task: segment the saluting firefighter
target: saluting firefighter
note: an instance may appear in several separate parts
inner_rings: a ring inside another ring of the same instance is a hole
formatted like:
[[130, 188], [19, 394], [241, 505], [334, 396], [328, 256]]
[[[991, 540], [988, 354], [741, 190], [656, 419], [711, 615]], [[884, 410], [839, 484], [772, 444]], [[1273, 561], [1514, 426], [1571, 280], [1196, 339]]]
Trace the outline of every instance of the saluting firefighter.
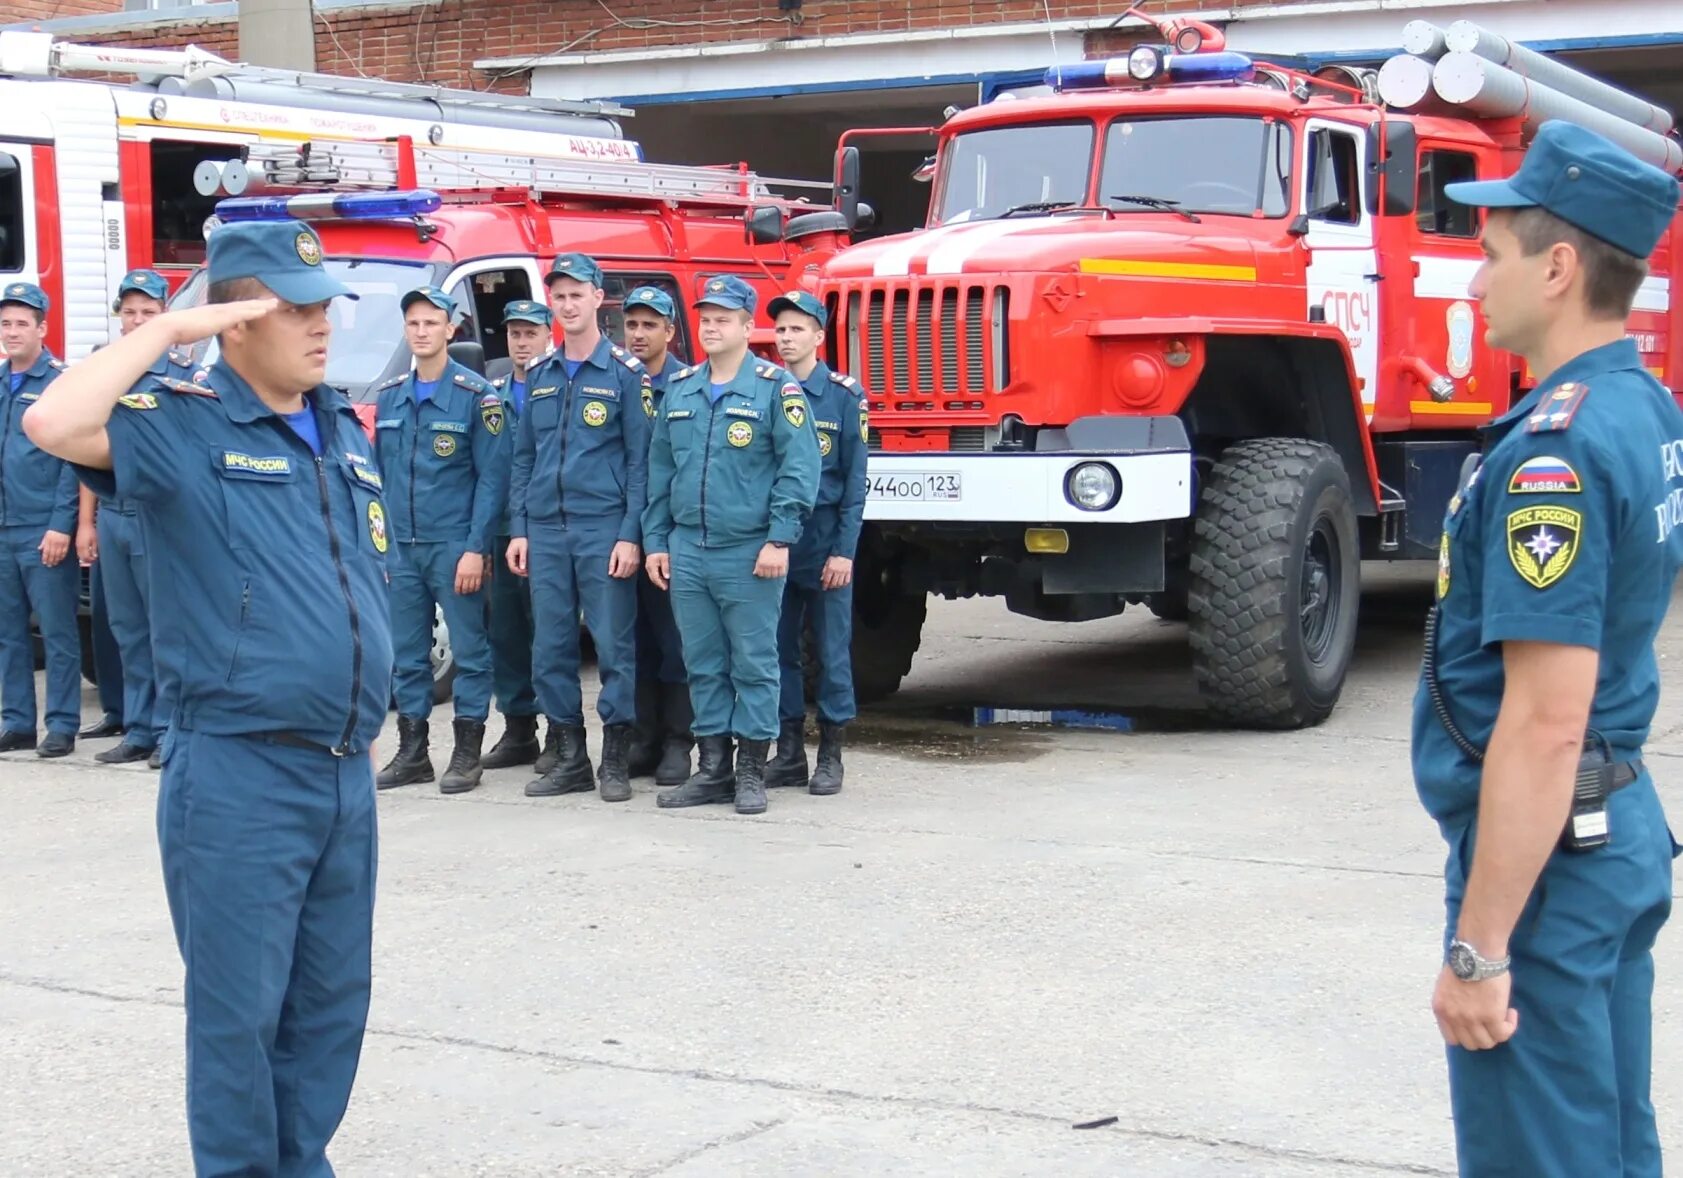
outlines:
[[[653, 774], [658, 787], [683, 784], [690, 775], [690, 751], [695, 743], [691, 729], [693, 718], [681, 641], [668, 592], [655, 585], [643, 569], [638, 576], [637, 682], [637, 726], [629, 770], [633, 778]], [[655, 286], [636, 287], [623, 303], [623, 318], [626, 347], [648, 370], [653, 395], [645, 405], [651, 418], [658, 412], [670, 377], [682, 366], [669, 350], [676, 332], [676, 310], [671, 296]]]
[[530, 576], [536, 634], [532, 669], [539, 702], [560, 737], [557, 764], [526, 786], [526, 796], [552, 796], [592, 789], [593, 772], [586, 745], [580, 675], [580, 613], [594, 638], [601, 684], [596, 708], [604, 726], [599, 785], [601, 800], [615, 802], [631, 797], [628, 762], [635, 712], [636, 574], [640, 565], [641, 513], [646, 499], [650, 382], [642, 363], [602, 335], [597, 317], [604, 297], [601, 269], [593, 259], [573, 252], [556, 258], [547, 279], [551, 308], [563, 328], [563, 346], [531, 369], [528, 411], [520, 422], [510, 496], [511, 536], [508, 564], [517, 575]]
[[[62, 757], [73, 750], [80, 722], [80, 647], [77, 620], [79, 565], [70, 555], [78, 508], [77, 475], [65, 461], [41, 448], [24, 433], [23, 416], [66, 367], [45, 346], [49, 298], [38, 285], [12, 282], [0, 289], [0, 345], [5, 349], [0, 375], [0, 542], [0, 752], [34, 748], [41, 757]], [[46, 656], [46, 738], [39, 740], [30, 613], [37, 614]]]
[[777, 626], [792, 545], [799, 539], [818, 490], [819, 454], [804, 393], [790, 372], [752, 359], [747, 348], [757, 299], [753, 288], [736, 276], [709, 279], [697, 305], [705, 361], [675, 374], [657, 417], [650, 452], [649, 505], [644, 517], [650, 576], [657, 586], [671, 588], [673, 609], [683, 638], [699, 752], [697, 772], [684, 784], [657, 795], [662, 808], [731, 803], [740, 814], [762, 814], [767, 806], [764, 777], [768, 747], [778, 730]]
[[1412, 725], [1417, 792], [1447, 841], [1445, 954], [1431, 1003], [1447, 1050], [1459, 1173], [1470, 1176], [1659, 1178], [1663, 1166], [1650, 1089], [1654, 941], [1672, 908], [1674, 840], [1643, 756], [1661, 691], [1655, 646], [1683, 560], [1683, 415], [1671, 394], [1646, 370], [1626, 323], [1656, 247], [1678, 211], [1678, 182], [1588, 129], [1553, 120], [1543, 124], [1511, 179], [1448, 184], [1450, 200], [1486, 208], [1482, 264], [1472, 281], [1490, 345], [1523, 357], [1538, 384], [1484, 431], [1482, 454], [1470, 456], [1446, 516], [1438, 583]]
[[[778, 636], [781, 673], [780, 719], [777, 754], [767, 770], [766, 786], [807, 786], [814, 795], [834, 795], [843, 787], [843, 732], [857, 712], [850, 664], [853, 562], [861, 530], [866, 494], [868, 412], [862, 387], [852, 377], [831, 371], [817, 354], [824, 341], [828, 315], [819, 299], [806, 291], [792, 291], [770, 302], [780, 359], [801, 383], [812, 418], [820, 454], [820, 484], [813, 511], [791, 553]], [[816, 707], [820, 735], [816, 772], [809, 778], [804, 739], [803, 631], [808, 617], [812, 621], [818, 667]]]
[[457, 306], [451, 295], [429, 285], [406, 293], [401, 302], [406, 341], [416, 361], [411, 372], [380, 387], [376, 415], [375, 444], [387, 504], [391, 549], [391, 621], [395, 653], [394, 682], [398, 713], [399, 749], [377, 778], [380, 789], [435, 780], [428, 747], [433, 685], [430, 656], [436, 611], [441, 608], [449, 629], [455, 666], [453, 752], [438, 787], [446, 795], [473, 790], [482, 778], [481, 752], [493, 684], [485, 589], [496, 527], [506, 502], [510, 466], [502, 398], [482, 377], [452, 360], [447, 352]]
[[[324, 382], [333, 297], [357, 297], [322, 269], [320, 241], [304, 222], [290, 221], [223, 225], [208, 237], [208, 305], [163, 314], [77, 364], [30, 412], [26, 424], [37, 444], [72, 463], [97, 492], [136, 501], [149, 547], [154, 639], [161, 689], [175, 704], [163, 747], [157, 826], [164, 882], [185, 971], [186, 1099], [194, 1172], [201, 1174], [330, 1175], [326, 1151], [346, 1109], [358, 1066], [369, 1004], [377, 822], [370, 747], [385, 719], [392, 677], [384, 560], [389, 538], [372, 449], [349, 401]], [[198, 382], [160, 378], [131, 393], [162, 354], [216, 333], [221, 355]]]
[[[100, 694], [104, 699], [108, 669], [115, 669], [121, 682], [122, 742], [94, 756], [102, 764], [147, 761], [152, 769], [160, 768], [160, 745], [168, 720], [167, 706], [157, 690], [149, 610], [150, 597], [145, 540], [134, 502], [118, 496], [98, 496], [87, 486], [80, 488], [82, 516], [77, 535], [78, 556], [92, 564], [90, 591], [95, 609], [94, 631], [107, 622], [118, 658], [99, 662]], [[129, 272], [120, 283], [114, 310], [124, 337], [164, 312], [169, 287], [157, 271], [142, 269]], [[142, 392], [161, 378], [186, 380], [193, 374], [189, 356], [173, 349], [160, 355], [132, 391]], [[101, 725], [83, 732], [82, 736], [105, 735]]]
[[[550, 770], [559, 754], [558, 731], [551, 723], [542, 749], [537, 740], [537, 699], [532, 679], [533, 616], [529, 581], [508, 572], [509, 514], [505, 508], [499, 522], [490, 587], [490, 634], [494, 695], [505, 722], [504, 733], [482, 759], [486, 770], [535, 764], [540, 775]], [[504, 430], [511, 437], [510, 458], [512, 464], [513, 441], [529, 401], [529, 370], [551, 350], [553, 316], [547, 305], [531, 300], [515, 300], [505, 305], [503, 318], [512, 372], [491, 382], [504, 403]]]

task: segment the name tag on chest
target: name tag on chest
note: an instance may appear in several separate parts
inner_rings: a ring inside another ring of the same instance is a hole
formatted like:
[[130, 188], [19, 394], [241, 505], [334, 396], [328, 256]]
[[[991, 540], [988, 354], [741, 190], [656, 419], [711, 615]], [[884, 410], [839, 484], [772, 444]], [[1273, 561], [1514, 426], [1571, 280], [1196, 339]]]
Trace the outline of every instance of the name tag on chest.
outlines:
[[430, 423], [428, 428], [435, 432], [445, 432], [463, 434], [467, 433], [467, 427], [464, 423], [449, 421], [435, 421]]
[[731, 405], [726, 408], [725, 412], [727, 416], [738, 417], [756, 421], [761, 420], [763, 416], [762, 412], [747, 406]]
[[228, 476], [267, 480], [289, 480], [293, 474], [292, 461], [288, 456], [256, 456], [234, 451], [224, 451], [222, 455], [222, 470]]

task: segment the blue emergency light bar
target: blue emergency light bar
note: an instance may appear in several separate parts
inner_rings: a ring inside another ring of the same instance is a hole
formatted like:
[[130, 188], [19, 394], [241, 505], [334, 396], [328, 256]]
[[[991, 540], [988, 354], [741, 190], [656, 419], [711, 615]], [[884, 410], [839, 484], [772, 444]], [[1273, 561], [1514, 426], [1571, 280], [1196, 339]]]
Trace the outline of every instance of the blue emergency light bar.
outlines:
[[320, 220], [399, 219], [417, 216], [436, 211], [442, 204], [439, 194], [428, 189], [390, 192], [329, 193], [266, 197], [233, 198], [217, 202], [214, 214], [222, 223], [287, 220], [316, 221]]
[[1171, 53], [1165, 46], [1139, 45], [1125, 57], [1050, 67], [1044, 74], [1044, 84], [1058, 91], [1098, 89], [1157, 81], [1180, 83], [1202, 83], [1252, 80], [1255, 75], [1255, 64], [1247, 55], [1230, 51], [1184, 54]]

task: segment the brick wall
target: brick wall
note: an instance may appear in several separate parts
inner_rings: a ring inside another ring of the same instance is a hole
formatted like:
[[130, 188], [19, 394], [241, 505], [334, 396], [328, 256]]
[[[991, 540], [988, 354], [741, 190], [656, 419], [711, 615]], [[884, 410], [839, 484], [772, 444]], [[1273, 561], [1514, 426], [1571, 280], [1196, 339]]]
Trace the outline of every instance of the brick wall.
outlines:
[[41, 21], [64, 17], [98, 15], [123, 11], [123, 0], [8, 0], [0, 5], [0, 25], [31, 21]]
[[[1046, 8], [1039, 0], [854, 0], [805, 0], [801, 25], [792, 25], [773, 0], [607, 0], [607, 8], [591, 0], [443, 0], [423, 5], [316, 12], [317, 66], [322, 72], [525, 92], [529, 77], [517, 69], [494, 77], [471, 68], [475, 59], [589, 50], [596, 51], [724, 41], [777, 39], [1045, 20]], [[230, 57], [238, 56], [235, 22], [180, 19], [161, 22], [147, 31], [75, 32], [76, 40], [154, 47], [177, 47], [191, 43]], [[1051, 0], [1053, 19], [1120, 14], [1118, 1]], [[1093, 34], [1088, 41], [1106, 52], [1131, 38]], [[1195, 0], [1158, 0], [1152, 11], [1195, 7]]]

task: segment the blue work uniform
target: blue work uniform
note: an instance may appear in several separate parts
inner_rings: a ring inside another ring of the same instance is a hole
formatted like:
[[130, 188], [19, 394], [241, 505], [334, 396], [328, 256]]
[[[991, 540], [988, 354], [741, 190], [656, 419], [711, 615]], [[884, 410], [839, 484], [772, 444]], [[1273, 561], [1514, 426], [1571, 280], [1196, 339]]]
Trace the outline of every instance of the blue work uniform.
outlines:
[[825, 591], [819, 582], [826, 561], [834, 555], [853, 560], [860, 535], [865, 502], [868, 417], [864, 391], [854, 378], [832, 372], [821, 360], [801, 384], [811, 413], [820, 455], [820, 481], [815, 505], [798, 542], [792, 548], [778, 636], [781, 677], [780, 717], [785, 720], [801, 720], [805, 713], [802, 634], [808, 615], [812, 620], [818, 658], [817, 713], [822, 724], [842, 725], [854, 719], [856, 708], [851, 669], [852, 584]]
[[[681, 638], [673, 612], [670, 592], [655, 585], [645, 569], [638, 574], [637, 677], [641, 682], [681, 685], [687, 682]], [[682, 366], [668, 353], [659, 372], [650, 372], [651, 395], [645, 402], [645, 411], [651, 419], [657, 414], [671, 378]]]
[[[96, 651], [103, 645], [99, 631], [103, 620], [108, 626], [116, 657], [111, 660], [121, 691], [114, 712], [123, 718], [126, 745], [151, 750], [161, 741], [169, 716], [157, 691], [149, 611], [150, 596], [144, 535], [135, 503], [119, 496], [99, 496], [97, 513], [98, 559], [93, 563], [90, 590]], [[189, 355], [172, 351], [159, 357], [133, 391], [144, 392], [157, 384], [160, 378], [186, 380], [194, 373]], [[106, 707], [108, 663], [102, 658], [97, 665], [101, 704]]]
[[[511, 538], [509, 516], [506, 507], [499, 520], [490, 597], [490, 640], [493, 675], [493, 691], [499, 711], [506, 717], [535, 717], [538, 702], [532, 680], [532, 652], [534, 629], [529, 579], [511, 573], [507, 563], [507, 552]], [[503, 400], [505, 431], [517, 438], [518, 424], [527, 402], [529, 383], [509, 375], [496, 379], [491, 386]], [[513, 444], [509, 445], [511, 472]]]
[[465, 596], [454, 589], [457, 567], [464, 555], [490, 556], [510, 477], [503, 399], [483, 378], [451, 360], [445, 367], [430, 397], [419, 400], [415, 371], [386, 384], [378, 392], [374, 439], [390, 526], [391, 622], [395, 654], [394, 680], [398, 712], [407, 718], [426, 719], [432, 710], [431, 648], [435, 611], [441, 607], [449, 631], [456, 672], [453, 688], [455, 718], [485, 722], [493, 687], [485, 587]]
[[528, 567], [534, 618], [533, 678], [539, 704], [551, 722], [569, 728], [583, 725], [579, 629], [581, 611], [596, 646], [601, 685], [597, 708], [604, 725], [635, 722], [636, 579], [609, 577], [609, 558], [616, 542], [640, 543], [640, 520], [647, 494], [648, 418], [644, 400], [651, 383], [640, 361], [604, 338], [570, 375], [563, 351], [556, 351], [528, 369], [529, 401], [517, 435], [510, 498], [511, 537], [528, 539]]
[[22, 416], [66, 366], [44, 349], [29, 369], [15, 373], [9, 360], [0, 360], [0, 534], [0, 726], [7, 732], [36, 733], [37, 720], [30, 615], [36, 615], [46, 653], [46, 731], [74, 738], [80, 722], [80, 646], [77, 621], [79, 563], [73, 548], [55, 567], [44, 566], [40, 549], [46, 531], [60, 532], [74, 539], [78, 514], [77, 476], [67, 463], [37, 448], [23, 432]]
[[112, 471], [80, 470], [90, 488], [137, 503], [148, 546], [153, 600], [171, 604], [151, 616], [160, 687], [174, 706], [163, 745], [158, 827], [166, 889], [186, 972], [188, 1119], [197, 1173], [330, 1175], [324, 1151], [343, 1114], [356, 1072], [368, 1005], [377, 836], [370, 748], [387, 714], [392, 666], [385, 561], [390, 540], [379, 472], [355, 412], [341, 393], [322, 385], [306, 397], [319, 452], [221, 361], [194, 384], [165, 379], [121, 399], [108, 424]]
[[762, 578], [753, 574], [758, 554], [767, 542], [798, 542], [819, 488], [819, 453], [804, 393], [787, 370], [748, 358], [715, 397], [709, 362], [679, 371], [670, 382], [657, 418], [650, 450], [649, 504], [643, 520], [647, 550], [670, 554], [672, 605], [684, 643], [696, 737], [734, 734], [750, 741], [773, 740], [778, 729], [777, 629], [785, 578]]
[[[1649, 1097], [1651, 946], [1671, 907], [1674, 842], [1641, 755], [1659, 698], [1660, 678], [1654, 647], [1683, 557], [1683, 411], [1643, 367], [1634, 344], [1624, 339], [1585, 353], [1566, 363], [1486, 430], [1485, 456], [1450, 503], [1442, 542], [1433, 663], [1450, 718], [1476, 753], [1491, 739], [1504, 689], [1503, 642], [1536, 642], [1591, 648], [1600, 656], [1589, 727], [1636, 776], [1606, 802], [1611, 844], [1592, 851], [1552, 853], [1511, 935], [1512, 1005], [1520, 1015], [1517, 1035], [1492, 1050], [1447, 1049], [1462, 1174], [1512, 1174], [1535, 1178], [1660, 1175], [1660, 1148]], [[1451, 847], [1446, 868], [1447, 944], [1456, 929], [1477, 839], [1481, 760], [1461, 748], [1432, 706], [1429, 674], [1423, 674], [1413, 716], [1413, 766], [1419, 796]]]

